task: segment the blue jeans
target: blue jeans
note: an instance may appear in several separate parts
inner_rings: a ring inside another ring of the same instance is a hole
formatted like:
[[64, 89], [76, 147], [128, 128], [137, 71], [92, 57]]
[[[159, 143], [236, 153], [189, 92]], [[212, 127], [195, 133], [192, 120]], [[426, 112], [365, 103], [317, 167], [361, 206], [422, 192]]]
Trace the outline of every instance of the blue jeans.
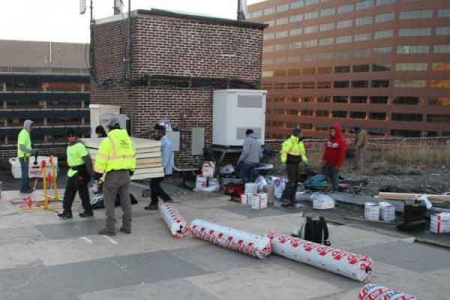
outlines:
[[25, 191], [31, 189], [30, 185], [29, 174], [29, 158], [23, 159], [25, 158], [19, 158], [19, 159], [21, 166], [21, 186], [20, 191]]

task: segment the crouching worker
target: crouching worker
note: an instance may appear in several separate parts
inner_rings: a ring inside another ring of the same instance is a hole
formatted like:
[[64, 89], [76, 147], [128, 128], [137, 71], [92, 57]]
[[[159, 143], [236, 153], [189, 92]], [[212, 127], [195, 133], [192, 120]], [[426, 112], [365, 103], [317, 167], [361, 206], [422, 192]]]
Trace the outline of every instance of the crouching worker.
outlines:
[[283, 168], [287, 169], [288, 181], [286, 189], [283, 194], [281, 203], [283, 206], [287, 206], [292, 205], [295, 199], [297, 189], [300, 175], [300, 163], [302, 163], [307, 167], [309, 166], [308, 159], [306, 155], [305, 147], [302, 140], [303, 138], [302, 134], [301, 129], [295, 128], [290, 138], [285, 141], [282, 145], [281, 156], [281, 163], [283, 164]]
[[63, 212], [57, 215], [63, 219], [72, 219], [72, 204], [77, 193], [77, 191], [81, 199], [84, 211], [78, 215], [83, 218], [86, 217], [92, 217], [93, 215], [88, 188], [88, 184], [90, 180], [92, 172], [92, 163], [86, 146], [79, 140], [79, 136], [73, 132], [70, 128], [67, 133], [68, 144], [67, 151], [67, 163], [69, 167], [68, 174], [68, 178], [64, 195], [63, 204]]

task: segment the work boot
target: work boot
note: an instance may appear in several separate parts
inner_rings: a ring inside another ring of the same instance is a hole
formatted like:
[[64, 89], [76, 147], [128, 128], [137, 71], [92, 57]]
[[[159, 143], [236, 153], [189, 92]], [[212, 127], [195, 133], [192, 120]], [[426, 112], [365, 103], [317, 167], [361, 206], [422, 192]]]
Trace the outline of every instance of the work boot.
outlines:
[[150, 204], [144, 208], [146, 209], [144, 210], [158, 210], [158, 205], [156, 204]]
[[120, 231], [127, 234], [131, 234], [131, 229], [127, 229], [123, 227], [122, 228], [121, 226]]
[[72, 212], [64, 210], [63, 213], [58, 214], [58, 217], [62, 219], [72, 219], [73, 215], [72, 217]]
[[79, 214], [80, 217], [83, 218], [92, 217], [94, 216], [92, 211], [90, 212], [88, 212], [84, 211], [84, 212]]
[[284, 199], [281, 201], [281, 205], [284, 206], [288, 206], [292, 205], [292, 202], [290, 200]]
[[30, 194], [33, 193], [34, 190], [32, 188], [28, 188], [24, 190], [19, 191], [21, 192], [20, 193], [26, 194]]
[[100, 230], [99, 229], [98, 234], [101, 235], [114, 236], [116, 235], [115, 230], [111, 230], [106, 228], [104, 228]]

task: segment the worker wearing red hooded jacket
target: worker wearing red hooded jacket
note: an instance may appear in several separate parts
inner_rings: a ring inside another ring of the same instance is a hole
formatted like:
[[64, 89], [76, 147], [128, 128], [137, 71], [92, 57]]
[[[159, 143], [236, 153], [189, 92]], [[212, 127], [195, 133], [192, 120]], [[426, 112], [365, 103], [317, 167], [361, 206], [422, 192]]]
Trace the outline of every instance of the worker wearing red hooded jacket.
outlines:
[[322, 171], [323, 175], [327, 176], [332, 183], [333, 191], [338, 191], [339, 187], [339, 170], [343, 165], [345, 160], [345, 156], [347, 148], [347, 143], [343, 136], [341, 126], [338, 124], [334, 124], [330, 129], [330, 135], [329, 139], [326, 144], [324, 153], [322, 157], [322, 162], [323, 166]]

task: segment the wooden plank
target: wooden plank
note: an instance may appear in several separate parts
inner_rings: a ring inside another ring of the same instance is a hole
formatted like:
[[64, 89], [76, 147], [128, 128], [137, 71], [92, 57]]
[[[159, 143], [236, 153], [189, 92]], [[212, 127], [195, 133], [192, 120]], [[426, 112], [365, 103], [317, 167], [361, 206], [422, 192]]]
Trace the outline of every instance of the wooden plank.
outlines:
[[135, 172], [136, 175], [146, 174], [163, 173], [164, 171], [162, 167], [158, 167], [160, 168], [153, 168], [141, 169], [137, 169]]
[[[399, 200], [413, 200], [420, 197], [423, 194], [405, 193], [396, 193], [380, 192], [378, 195], [379, 197], [384, 199]], [[450, 195], [429, 194], [426, 194], [429, 200], [448, 201], [450, 201]]]
[[157, 168], [161, 167], [161, 163], [157, 163], [159, 162], [155, 163], [145, 164], [140, 164], [138, 163], [136, 167], [136, 169], [142, 169], [153, 168]]
[[[135, 138], [132, 137], [132, 140], [137, 150], [141, 149], [152, 148], [160, 148], [161, 146], [161, 142], [159, 141], [149, 139], [145, 139]], [[98, 149], [100, 144], [103, 139], [104, 138], [89, 138], [85, 139], [81, 139], [88, 148], [91, 148]]]
[[[139, 161], [139, 159], [156, 158], [161, 157], [161, 152], [154, 152], [152, 153], [138, 153], [137, 152], [136, 157]], [[92, 159], [95, 159], [95, 157], [97, 153], [96, 151], [89, 151], [89, 153]]]
[[142, 174], [134, 174], [131, 178], [131, 180], [141, 180], [155, 178], [160, 178], [165, 176], [163, 171], [160, 173]]

